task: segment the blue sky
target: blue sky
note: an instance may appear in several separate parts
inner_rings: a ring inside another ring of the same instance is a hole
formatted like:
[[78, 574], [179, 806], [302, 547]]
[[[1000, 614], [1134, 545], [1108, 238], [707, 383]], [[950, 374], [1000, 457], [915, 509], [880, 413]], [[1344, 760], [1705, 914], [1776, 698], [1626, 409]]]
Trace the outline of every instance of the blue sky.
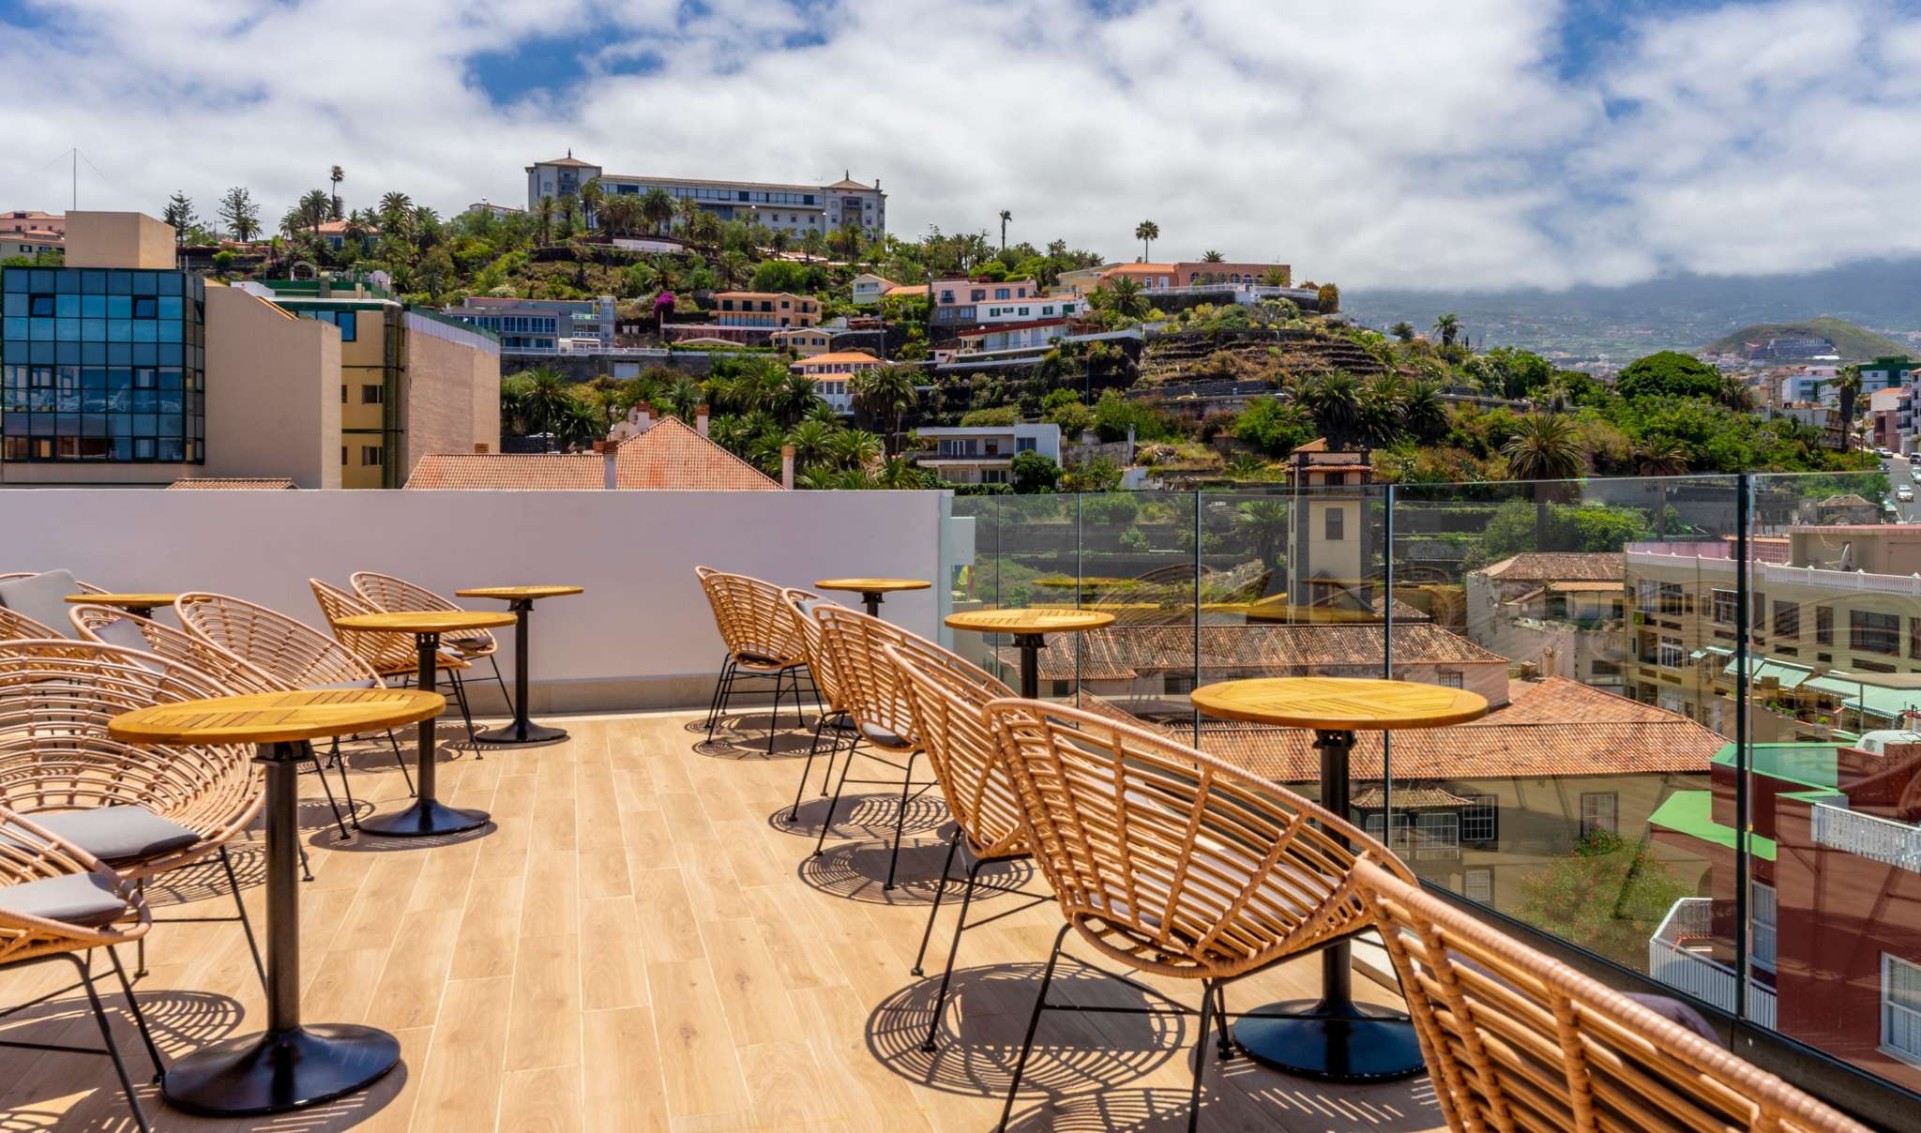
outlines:
[[1909, 203], [1921, 171], [1921, 6], [1907, 0], [1347, 0], [1337, 5], [1251, 0], [446, 0], [199, 0], [0, 0], [0, 105], [9, 106], [9, 156], [0, 160], [0, 208], [64, 206], [69, 172], [57, 155], [81, 148], [81, 206], [157, 210], [178, 189], [209, 211], [227, 185], [246, 184], [274, 217], [339, 162], [350, 204], [396, 188], [448, 212], [479, 199], [524, 201], [526, 163], [572, 150], [617, 172], [800, 181], [881, 178], [896, 234], [993, 228], [1000, 208], [1015, 213], [1010, 236], [1131, 256], [1133, 224], [1154, 218], [1169, 257], [1218, 248], [1236, 259], [1292, 262], [1299, 275], [1356, 284], [1487, 286], [1631, 281], [1674, 270], [1737, 273], [1807, 270], [1862, 257], [1921, 254]]

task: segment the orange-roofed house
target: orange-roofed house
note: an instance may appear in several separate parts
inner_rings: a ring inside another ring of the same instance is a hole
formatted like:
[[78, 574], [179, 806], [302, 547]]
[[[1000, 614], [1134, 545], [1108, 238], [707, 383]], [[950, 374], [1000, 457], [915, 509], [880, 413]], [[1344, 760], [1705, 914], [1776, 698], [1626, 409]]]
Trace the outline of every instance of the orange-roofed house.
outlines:
[[603, 453], [546, 454], [436, 453], [421, 457], [405, 487], [409, 490], [680, 490], [684, 491], [779, 490], [782, 485], [705, 436], [706, 413], [702, 412], [696, 429], [671, 417], [654, 421], [645, 407], [637, 406], [623, 430], [632, 433]]
[[873, 273], [860, 273], [851, 280], [851, 301], [856, 306], [870, 306], [878, 304], [883, 297], [899, 285], [891, 280]]
[[852, 412], [851, 380], [856, 375], [884, 364], [881, 359], [867, 352], [857, 351], [836, 351], [804, 357], [793, 366], [794, 371], [814, 380], [817, 394], [838, 414], [848, 414]]
[[811, 297], [777, 292], [729, 291], [713, 293], [713, 318], [716, 325], [761, 328], [781, 328], [817, 325], [820, 317], [819, 301]]
[[1473, 641], [1518, 663], [1535, 665], [1540, 674], [1565, 676], [1586, 685], [1618, 693], [1626, 691], [1624, 667], [1630, 659], [1629, 638], [1623, 630], [1626, 604], [1625, 555], [1620, 552], [1566, 553], [1531, 552], [1514, 555], [1465, 575], [1466, 628]]

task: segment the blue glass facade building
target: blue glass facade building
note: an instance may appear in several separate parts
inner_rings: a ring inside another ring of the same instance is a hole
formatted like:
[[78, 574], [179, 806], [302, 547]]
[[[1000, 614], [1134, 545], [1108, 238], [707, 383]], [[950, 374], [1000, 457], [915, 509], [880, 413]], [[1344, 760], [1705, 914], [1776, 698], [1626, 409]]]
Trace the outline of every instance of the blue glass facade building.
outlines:
[[0, 274], [0, 460], [199, 464], [205, 462], [205, 297], [203, 280], [177, 271], [92, 268], [11, 268]]

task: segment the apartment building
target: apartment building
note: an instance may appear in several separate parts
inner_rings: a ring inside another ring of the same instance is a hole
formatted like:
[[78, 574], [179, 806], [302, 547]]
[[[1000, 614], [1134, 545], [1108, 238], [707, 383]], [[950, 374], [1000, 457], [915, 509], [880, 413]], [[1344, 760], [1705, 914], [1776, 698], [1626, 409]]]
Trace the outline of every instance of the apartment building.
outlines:
[[853, 278], [850, 285], [851, 302], [856, 306], [876, 306], [888, 292], [899, 285], [884, 277], [870, 273], [861, 273]]
[[1024, 322], [983, 326], [959, 332], [956, 336], [958, 343], [957, 356], [1012, 350], [1044, 349], [1052, 343], [1068, 335], [1073, 327], [1068, 319], [1054, 318]]
[[1859, 370], [1862, 382], [1862, 392], [1866, 394], [1881, 390], [1903, 387], [1911, 387], [1915, 384], [1917, 371], [1921, 369], [1921, 362], [1905, 356], [1884, 356], [1860, 365]]
[[1012, 459], [1021, 452], [1034, 452], [1059, 464], [1062, 460], [1060, 427], [1047, 423], [1019, 423], [1009, 426], [949, 427], [930, 427], [917, 430], [921, 439], [935, 443], [932, 451], [917, 456], [919, 466], [935, 471], [945, 482], [959, 484], [1008, 483]]
[[852, 180], [850, 170], [836, 183], [789, 184], [607, 173], [601, 166], [574, 158], [570, 149], [564, 158], [537, 162], [526, 167], [529, 211], [536, 210], [541, 199], [573, 196], [589, 181], [598, 179], [605, 194], [644, 195], [656, 188], [678, 201], [692, 200], [701, 209], [725, 221], [740, 220], [798, 237], [811, 232], [824, 236], [836, 230], [855, 227], [868, 240], [879, 240], [886, 232], [886, 196], [877, 180], [871, 185]]
[[[1041, 299], [1042, 290], [1034, 279], [996, 281], [961, 278], [934, 280], [929, 291], [934, 303], [929, 322], [936, 328], [954, 328], [981, 323], [981, 312], [989, 307], [1019, 306], [1023, 301], [1031, 303]], [[1008, 320], [1019, 319], [1019, 315], [1010, 315]]]
[[1622, 667], [1630, 654], [1624, 627], [1624, 556], [1619, 553], [1523, 553], [1468, 573], [1465, 579], [1467, 633], [1473, 641], [1518, 663], [1533, 665], [1542, 676], [1565, 676], [1582, 684], [1620, 694], [1626, 688]]
[[827, 353], [832, 349], [829, 331], [810, 326], [783, 329], [774, 331], [768, 337], [769, 345], [778, 350], [791, 351], [796, 357], [807, 358]]
[[[1756, 1021], [1911, 1089], [1921, 1089], [1921, 792], [1921, 732], [1890, 728], [1840, 742], [1754, 743], [1747, 755], [1751, 862], [1748, 1007]], [[1704, 857], [1711, 865], [1709, 895], [1680, 899], [1649, 942], [1649, 973], [1729, 1010], [1741, 975], [1735, 968], [1735, 790], [1740, 766], [1731, 743], [1714, 757], [1708, 788], [1675, 794], [1651, 817], [1655, 841]]]
[[1911, 386], [1897, 386], [1877, 390], [1868, 396], [1870, 430], [1869, 445], [1897, 452], [1909, 451], [1915, 434], [1915, 389]]
[[1064, 273], [1057, 280], [1057, 289], [1085, 297], [1104, 284], [1121, 279], [1130, 279], [1147, 291], [1164, 291], [1176, 288], [1210, 287], [1241, 288], [1264, 286], [1271, 273], [1280, 273], [1279, 278], [1291, 279], [1291, 265], [1236, 262], [1183, 261], [1179, 262], [1139, 262], [1110, 264]]
[[319, 280], [267, 280], [237, 284], [298, 317], [336, 327], [340, 337], [339, 426], [340, 488], [401, 488], [414, 464], [424, 453], [498, 444], [500, 429], [499, 403], [500, 347], [490, 336], [441, 313], [408, 306], [366, 283]]
[[42, 234], [58, 239], [64, 236], [68, 219], [64, 216], [35, 210], [12, 210], [0, 213], [0, 235], [15, 234]]
[[801, 358], [791, 366], [793, 371], [814, 381], [816, 393], [838, 414], [847, 415], [853, 412], [852, 380], [857, 375], [886, 363], [871, 353], [856, 351], [831, 351]]
[[714, 323], [721, 326], [759, 328], [815, 327], [820, 321], [820, 304], [816, 298], [787, 293], [744, 291], [726, 291], [713, 293], [711, 309]]
[[0, 232], [0, 260], [18, 257], [34, 257], [44, 252], [56, 251], [64, 246], [64, 238], [47, 232], [26, 231], [22, 232]]
[[582, 349], [610, 350], [615, 344], [618, 320], [616, 298], [605, 295], [592, 300], [551, 300], [474, 296], [444, 310], [447, 316], [497, 336], [504, 352], [516, 354], [562, 353]]

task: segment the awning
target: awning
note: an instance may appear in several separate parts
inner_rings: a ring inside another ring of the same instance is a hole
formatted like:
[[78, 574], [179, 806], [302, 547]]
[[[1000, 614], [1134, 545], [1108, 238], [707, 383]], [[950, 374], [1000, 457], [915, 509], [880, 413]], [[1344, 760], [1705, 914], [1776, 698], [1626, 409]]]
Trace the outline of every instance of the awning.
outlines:
[[1921, 710], [1921, 689], [1896, 689], [1829, 674], [1806, 681], [1806, 689], [1840, 697], [1844, 709], [1891, 721], [1899, 720], [1904, 712], [1910, 709]]
[[[1814, 675], [1810, 667], [1766, 657], [1756, 658], [1751, 656], [1746, 659], [1750, 684], [1755, 683], [1765, 678], [1775, 678], [1783, 688], [1795, 689]], [[1723, 670], [1724, 674], [1733, 675], [1737, 667], [1737, 663], [1731, 662]]]

